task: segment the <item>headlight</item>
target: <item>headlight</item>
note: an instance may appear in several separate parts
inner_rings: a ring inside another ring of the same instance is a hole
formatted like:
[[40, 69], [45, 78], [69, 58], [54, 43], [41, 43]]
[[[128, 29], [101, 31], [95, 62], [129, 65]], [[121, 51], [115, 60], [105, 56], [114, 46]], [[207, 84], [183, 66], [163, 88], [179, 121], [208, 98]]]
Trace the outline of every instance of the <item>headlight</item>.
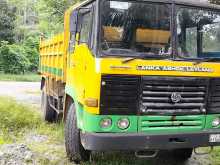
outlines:
[[216, 127], [220, 126], [220, 118], [218, 118], [220, 117], [216, 118], [212, 121], [212, 126], [214, 127]]
[[123, 130], [128, 128], [130, 124], [129, 119], [125, 118], [121, 118], [123, 119], [119, 119], [118, 122], [118, 127]]
[[109, 118], [105, 118], [101, 120], [100, 123], [100, 127], [105, 129], [111, 127], [112, 125], [112, 120]]

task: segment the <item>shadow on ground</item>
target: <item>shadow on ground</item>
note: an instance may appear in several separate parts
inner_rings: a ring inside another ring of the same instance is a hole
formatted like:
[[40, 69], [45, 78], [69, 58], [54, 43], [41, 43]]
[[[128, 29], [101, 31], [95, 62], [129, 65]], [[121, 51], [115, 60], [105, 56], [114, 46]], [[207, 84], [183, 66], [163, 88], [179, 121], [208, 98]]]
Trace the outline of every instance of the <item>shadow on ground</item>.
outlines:
[[173, 158], [172, 154], [166, 151], [167, 152], [163, 151], [159, 153], [157, 157], [153, 158], [144, 159], [142, 158], [136, 158], [134, 154], [132, 153], [121, 153], [117, 152], [113, 153], [97, 154], [93, 154], [92, 159], [92, 161], [84, 164], [82, 165], [212, 165], [212, 164], [208, 155], [198, 156], [193, 155], [192, 158], [185, 162], [181, 162], [180, 160], [175, 160], [175, 158]]

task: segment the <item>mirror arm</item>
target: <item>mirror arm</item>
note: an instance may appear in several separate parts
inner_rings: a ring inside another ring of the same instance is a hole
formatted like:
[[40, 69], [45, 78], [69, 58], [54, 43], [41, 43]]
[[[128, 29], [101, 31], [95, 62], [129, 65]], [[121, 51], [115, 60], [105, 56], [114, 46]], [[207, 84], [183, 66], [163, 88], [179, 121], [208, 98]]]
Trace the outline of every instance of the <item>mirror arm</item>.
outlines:
[[79, 39], [80, 37], [79, 33], [76, 33], [76, 39], [75, 37], [76, 45], [80, 44], [79, 43]]

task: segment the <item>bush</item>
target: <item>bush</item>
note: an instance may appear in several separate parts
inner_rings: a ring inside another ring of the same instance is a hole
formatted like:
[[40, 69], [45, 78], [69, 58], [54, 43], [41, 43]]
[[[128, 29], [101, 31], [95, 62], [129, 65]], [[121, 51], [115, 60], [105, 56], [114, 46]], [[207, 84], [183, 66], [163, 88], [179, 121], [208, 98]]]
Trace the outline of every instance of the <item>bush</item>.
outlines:
[[26, 54], [26, 56], [30, 62], [30, 64], [28, 68], [28, 71], [32, 72], [36, 72], [38, 70], [39, 60], [39, 51], [38, 53], [39, 45], [39, 41], [38, 37], [30, 37], [26, 39], [23, 44]]
[[37, 37], [31, 37], [33, 36], [29, 37], [22, 43], [16, 44], [9, 44], [8, 42], [4, 41], [3, 40], [0, 44], [0, 65], [2, 66], [3, 70], [5, 73], [16, 74], [20, 74], [26, 72], [26, 71], [31, 72], [36, 72], [38, 68], [39, 58], [39, 51], [38, 53], [39, 42]]
[[5, 73], [7, 73], [18, 74], [23, 73], [28, 70], [29, 66], [30, 66], [30, 62], [27, 57], [26, 52], [23, 46], [21, 46], [14, 44], [9, 45], [8, 42], [4, 41], [2, 43], [1, 41], [0, 54], [0, 62], [2, 66]]

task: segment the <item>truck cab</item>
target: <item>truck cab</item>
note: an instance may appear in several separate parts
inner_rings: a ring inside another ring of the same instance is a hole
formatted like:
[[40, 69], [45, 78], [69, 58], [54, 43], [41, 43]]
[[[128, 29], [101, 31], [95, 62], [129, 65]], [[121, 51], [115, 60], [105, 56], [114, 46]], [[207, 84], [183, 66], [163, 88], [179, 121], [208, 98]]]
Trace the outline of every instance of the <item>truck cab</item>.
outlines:
[[[53, 98], [54, 92], [47, 92], [56, 89], [61, 90], [57, 101], [50, 101], [48, 105], [53, 110], [62, 114], [66, 124], [65, 132], [67, 155], [75, 161], [88, 160], [91, 151], [113, 151], [117, 150], [134, 151], [138, 157], [144, 156], [141, 151], [153, 151], [154, 155], [160, 150], [173, 150], [177, 158], [185, 160], [190, 157], [194, 148], [220, 146], [220, 20], [220, 6], [204, 2], [199, 3], [194, 1], [170, 0], [121, 1], [117, 0], [89, 0], [71, 8], [65, 13], [64, 23], [62, 64], [59, 69], [61, 74], [53, 77], [49, 69], [43, 74], [42, 86], [47, 85], [45, 92], [49, 99]], [[59, 109], [55, 103], [60, 103]]]

